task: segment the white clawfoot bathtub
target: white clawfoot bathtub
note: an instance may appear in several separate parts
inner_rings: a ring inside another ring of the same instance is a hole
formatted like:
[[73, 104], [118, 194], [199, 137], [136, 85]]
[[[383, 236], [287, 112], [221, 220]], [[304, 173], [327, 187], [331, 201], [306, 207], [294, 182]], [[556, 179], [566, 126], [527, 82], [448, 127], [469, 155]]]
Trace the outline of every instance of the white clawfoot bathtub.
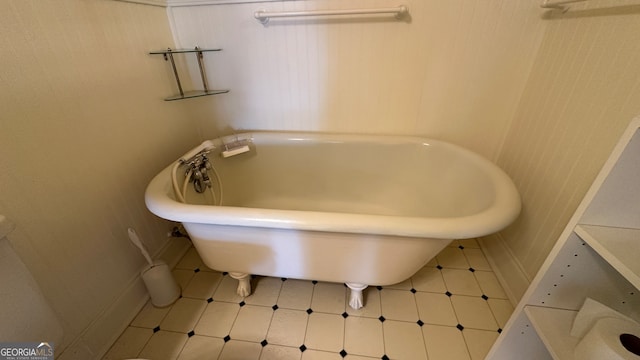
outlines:
[[[244, 297], [251, 293], [249, 274], [346, 283], [352, 290], [349, 305], [355, 308], [362, 307], [362, 290], [368, 285], [388, 285], [404, 281], [415, 273], [453, 240], [483, 236], [499, 231], [511, 223], [520, 213], [520, 196], [507, 175], [491, 162], [472, 152], [446, 142], [414, 137], [337, 135], [296, 133], [254, 132], [233, 136], [249, 145], [250, 151], [224, 158], [220, 155], [229, 139], [222, 138], [205, 142], [184, 157], [190, 157], [205, 148], [211, 151], [208, 156], [219, 178], [212, 176], [214, 192], [197, 193], [189, 184], [182, 204], [172, 184], [172, 166], [167, 167], [150, 182], [145, 195], [147, 208], [159, 217], [183, 223], [204, 263], [213, 270], [224, 271], [240, 281], [237, 293]], [[185, 168], [176, 166], [180, 185], [184, 180]], [[223, 195], [222, 205], [212, 205], [214, 196], [218, 202]], [[233, 150], [224, 155], [235, 155]]]

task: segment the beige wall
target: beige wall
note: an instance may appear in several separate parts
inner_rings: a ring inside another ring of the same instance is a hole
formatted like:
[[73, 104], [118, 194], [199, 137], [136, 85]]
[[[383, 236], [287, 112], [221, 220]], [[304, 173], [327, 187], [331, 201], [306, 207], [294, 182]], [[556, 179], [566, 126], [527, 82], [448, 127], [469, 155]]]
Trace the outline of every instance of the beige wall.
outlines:
[[252, 16], [255, 10], [290, 10], [395, 7], [399, 2], [389, 0], [315, 0], [177, 7], [170, 9], [177, 44], [183, 47], [221, 47], [223, 52], [205, 55], [211, 87], [231, 88], [231, 93], [202, 104], [199, 124], [205, 138], [233, 129], [265, 129], [368, 133], [421, 134], [458, 143], [489, 157], [495, 157], [514, 113], [542, 34], [537, 1], [483, 0], [454, 0], [440, 1], [406, 0], [411, 16], [411, 23], [395, 21], [392, 17], [317, 20], [275, 19], [266, 28]]
[[[8, 0], [0, 2], [0, 149], [0, 212], [16, 223], [17, 227], [10, 237], [12, 244], [30, 269], [64, 326], [65, 339], [63, 344], [56, 344], [56, 354], [75, 340], [122, 294], [143, 267], [144, 259], [128, 241], [127, 228], [133, 226], [154, 254], [167, 243], [168, 224], [157, 219], [146, 210], [143, 200], [144, 189], [152, 176], [199, 140], [194, 124], [189, 120], [187, 105], [181, 102], [167, 103], [161, 100], [172, 92], [173, 81], [162, 58], [146, 55], [149, 50], [173, 45], [173, 41], [164, 8], [109, 1], [65, 0]], [[114, 339], [104, 337], [102, 346]]]
[[514, 180], [521, 193], [524, 205], [522, 214], [515, 224], [501, 233], [506, 246], [517, 260], [529, 279], [533, 278], [625, 128], [633, 117], [640, 114], [640, 6], [627, 6], [630, 2], [595, 2], [576, 5], [568, 13], [544, 18], [547, 29], [522, 98], [500, 154], [498, 162]]

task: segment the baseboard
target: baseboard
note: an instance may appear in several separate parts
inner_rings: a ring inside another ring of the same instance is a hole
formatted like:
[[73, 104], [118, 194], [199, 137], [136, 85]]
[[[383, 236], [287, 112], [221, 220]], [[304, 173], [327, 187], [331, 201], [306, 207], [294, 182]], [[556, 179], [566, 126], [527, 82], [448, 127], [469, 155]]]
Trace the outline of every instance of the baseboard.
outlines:
[[529, 286], [531, 280], [524, 271], [520, 263], [507, 246], [500, 234], [494, 234], [483, 238], [479, 239], [480, 245], [505, 292], [511, 302], [515, 306], [519, 302]]
[[[132, 278], [123, 292], [96, 320], [83, 331], [81, 335], [70, 344], [56, 359], [61, 360], [76, 360], [101, 359], [142, 308], [148, 300], [149, 296], [139, 272]], [[163, 259], [172, 269], [191, 247], [190, 241], [184, 238], [177, 238], [169, 241], [159, 252], [159, 256], [153, 257]]]

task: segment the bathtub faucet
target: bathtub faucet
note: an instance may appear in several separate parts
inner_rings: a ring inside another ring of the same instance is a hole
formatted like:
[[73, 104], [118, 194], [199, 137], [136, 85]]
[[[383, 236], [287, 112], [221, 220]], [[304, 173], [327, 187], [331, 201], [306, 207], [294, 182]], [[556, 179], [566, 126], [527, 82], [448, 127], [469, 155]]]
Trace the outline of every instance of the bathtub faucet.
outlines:
[[211, 165], [207, 156], [209, 151], [202, 151], [198, 153], [186, 163], [187, 167], [187, 171], [185, 176], [190, 176], [189, 182], [193, 182], [194, 190], [199, 193], [204, 193], [207, 188], [212, 186], [210, 178], [208, 174], [208, 169], [210, 169]]

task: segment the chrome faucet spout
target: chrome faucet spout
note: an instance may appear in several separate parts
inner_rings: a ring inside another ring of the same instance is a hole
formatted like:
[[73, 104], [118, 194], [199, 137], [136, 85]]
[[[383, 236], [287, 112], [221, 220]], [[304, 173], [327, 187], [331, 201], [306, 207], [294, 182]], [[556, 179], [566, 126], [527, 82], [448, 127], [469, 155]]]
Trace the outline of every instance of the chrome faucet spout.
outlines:
[[205, 150], [198, 153], [191, 158], [186, 164], [188, 166], [187, 177], [190, 175], [189, 182], [193, 182], [194, 190], [198, 193], [204, 193], [208, 187], [212, 187], [212, 183], [208, 174], [208, 170], [212, 167], [207, 156], [205, 155], [209, 152]]

